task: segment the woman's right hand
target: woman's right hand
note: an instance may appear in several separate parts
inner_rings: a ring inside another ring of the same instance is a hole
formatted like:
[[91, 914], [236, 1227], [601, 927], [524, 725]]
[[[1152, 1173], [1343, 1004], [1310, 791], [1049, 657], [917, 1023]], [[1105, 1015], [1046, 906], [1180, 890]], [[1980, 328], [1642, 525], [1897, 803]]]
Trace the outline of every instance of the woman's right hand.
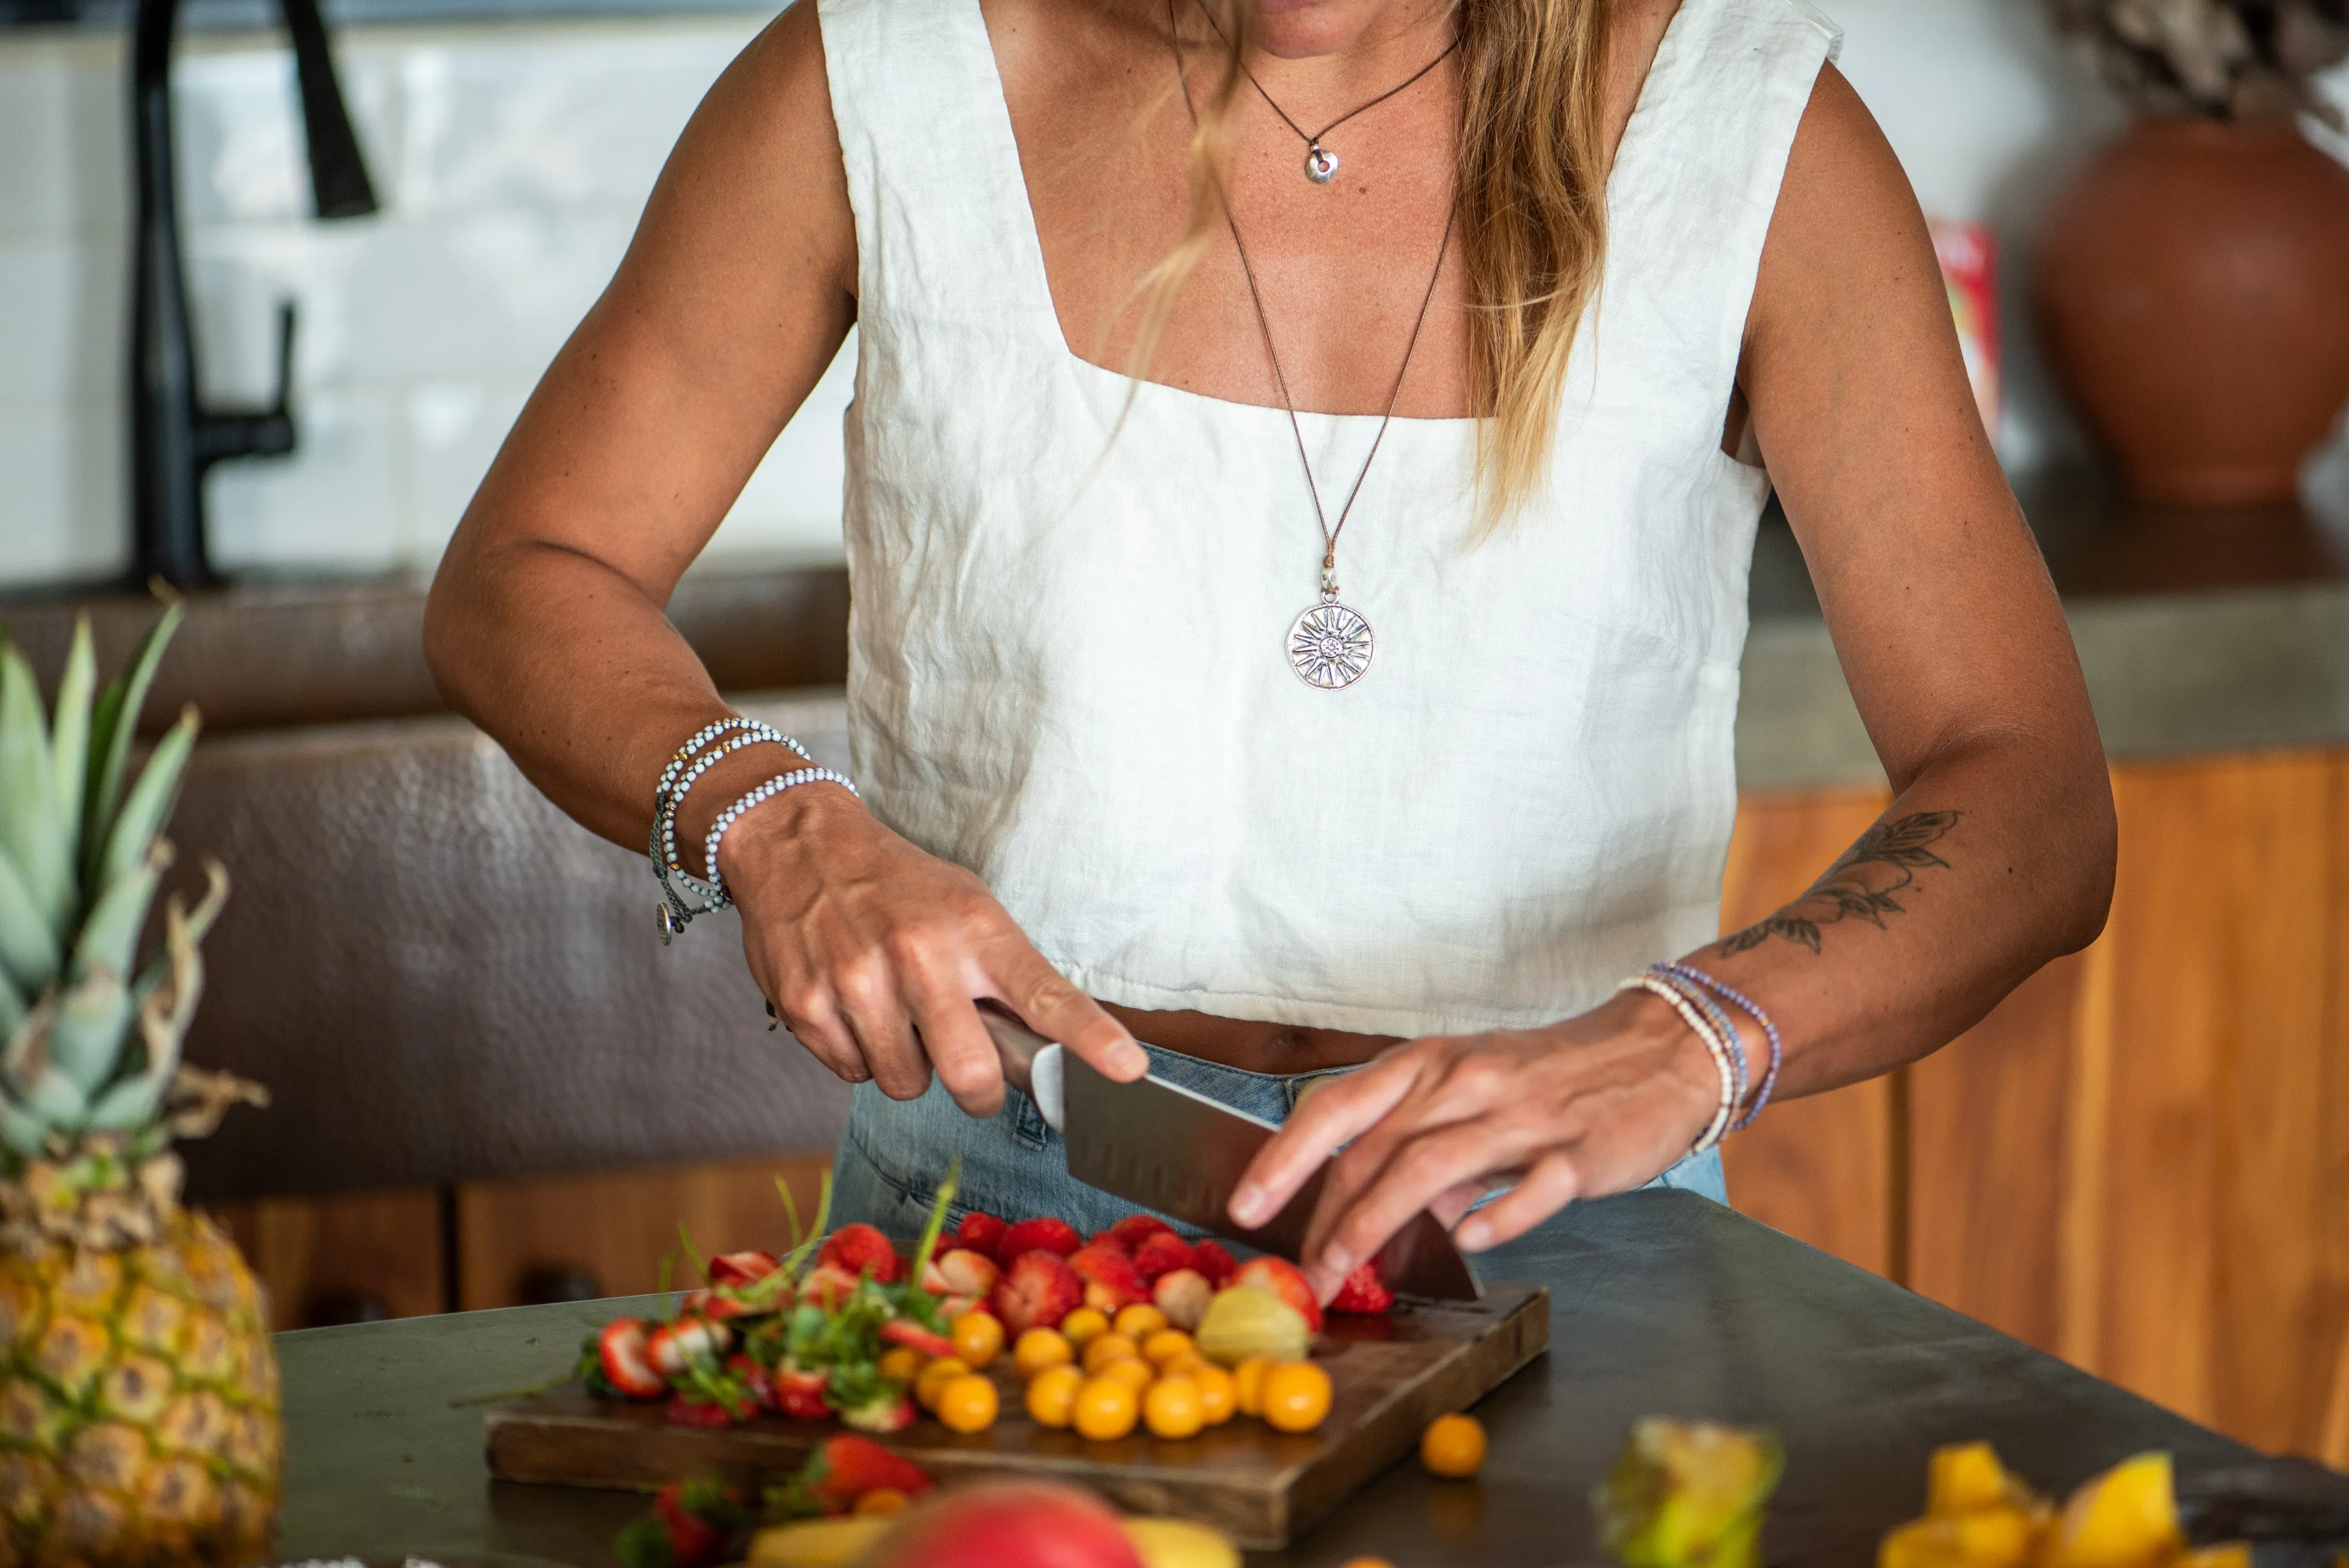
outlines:
[[741, 915], [749, 968], [786, 1028], [844, 1081], [872, 1080], [894, 1099], [912, 1099], [926, 1090], [933, 1069], [959, 1106], [972, 1116], [992, 1116], [1002, 1105], [1004, 1082], [999, 1055], [973, 1002], [982, 998], [998, 1001], [1030, 1026], [1120, 1082], [1142, 1076], [1148, 1059], [1128, 1032], [1047, 962], [977, 876], [926, 853], [874, 819], [845, 789], [822, 783], [795, 787], [752, 810], [728, 830], [719, 867]]

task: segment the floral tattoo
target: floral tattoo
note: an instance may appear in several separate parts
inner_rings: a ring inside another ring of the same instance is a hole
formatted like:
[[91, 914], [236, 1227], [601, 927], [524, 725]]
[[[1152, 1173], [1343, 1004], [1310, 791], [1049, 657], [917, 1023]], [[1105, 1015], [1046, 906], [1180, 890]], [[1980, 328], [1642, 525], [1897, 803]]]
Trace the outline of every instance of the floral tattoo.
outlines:
[[1823, 928], [1857, 917], [1881, 929], [1887, 914], [1905, 912], [1899, 897], [1914, 886], [1918, 872], [1926, 867], [1950, 867], [1932, 848], [1964, 815], [1957, 809], [1918, 813], [1872, 826], [1802, 897], [1764, 919], [1720, 940], [1717, 950], [1725, 956], [1750, 951], [1775, 936], [1819, 952]]

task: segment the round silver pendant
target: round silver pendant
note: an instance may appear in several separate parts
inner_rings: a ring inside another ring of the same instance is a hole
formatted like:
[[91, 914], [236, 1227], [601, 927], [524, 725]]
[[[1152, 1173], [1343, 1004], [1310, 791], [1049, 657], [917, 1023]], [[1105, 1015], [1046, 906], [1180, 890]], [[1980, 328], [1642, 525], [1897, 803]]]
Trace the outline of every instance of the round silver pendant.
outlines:
[[1374, 651], [1374, 637], [1365, 618], [1332, 598], [1309, 607], [1296, 618], [1289, 630], [1286, 650], [1294, 671], [1308, 684], [1320, 690], [1335, 691], [1351, 684], [1368, 670]]
[[1317, 184], [1326, 184], [1334, 179], [1340, 166], [1339, 157], [1317, 144], [1311, 145], [1304, 164], [1306, 178]]

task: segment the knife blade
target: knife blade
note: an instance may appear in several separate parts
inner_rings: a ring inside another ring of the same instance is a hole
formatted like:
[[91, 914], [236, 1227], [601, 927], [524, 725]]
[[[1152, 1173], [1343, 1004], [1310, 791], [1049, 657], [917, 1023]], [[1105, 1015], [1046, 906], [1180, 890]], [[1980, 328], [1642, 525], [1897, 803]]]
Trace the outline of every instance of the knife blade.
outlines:
[[[1228, 1203], [1243, 1172], [1278, 1127], [1154, 1075], [1122, 1085], [1039, 1036], [1000, 1008], [982, 1004], [981, 1016], [1005, 1060], [1006, 1074], [1031, 1093], [1049, 1122], [1062, 1131], [1070, 1175], [1096, 1188], [1250, 1248], [1298, 1261], [1327, 1169], [1315, 1173], [1275, 1218], [1260, 1228], [1241, 1228], [1229, 1219]], [[1424, 1210], [1393, 1237], [1379, 1255], [1381, 1278], [1398, 1294], [1439, 1301], [1481, 1300], [1479, 1282], [1443, 1225]]]

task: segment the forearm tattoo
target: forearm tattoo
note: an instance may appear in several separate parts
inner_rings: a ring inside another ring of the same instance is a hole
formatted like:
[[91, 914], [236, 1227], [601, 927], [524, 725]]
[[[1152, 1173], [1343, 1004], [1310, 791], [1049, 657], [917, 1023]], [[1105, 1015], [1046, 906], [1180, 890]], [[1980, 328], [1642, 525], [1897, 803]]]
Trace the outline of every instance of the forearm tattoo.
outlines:
[[1855, 917], [1883, 929], [1887, 914], [1905, 912], [1899, 897], [1915, 885], [1918, 873], [1927, 867], [1949, 867], [1949, 863], [1932, 849], [1964, 814], [1959, 810], [1916, 813], [1873, 826], [1802, 897], [1758, 922], [1721, 940], [1716, 950], [1725, 956], [1747, 952], [1776, 936], [1819, 953], [1823, 928]]

